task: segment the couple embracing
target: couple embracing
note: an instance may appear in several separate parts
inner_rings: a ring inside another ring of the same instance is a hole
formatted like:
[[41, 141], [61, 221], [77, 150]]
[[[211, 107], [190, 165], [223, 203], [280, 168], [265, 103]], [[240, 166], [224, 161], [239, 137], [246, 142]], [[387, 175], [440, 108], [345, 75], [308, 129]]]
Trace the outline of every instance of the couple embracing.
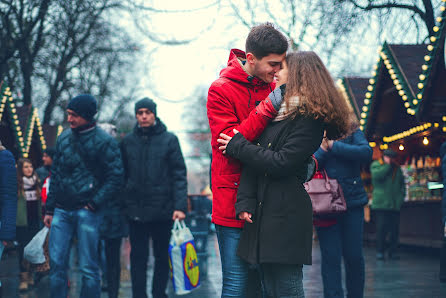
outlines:
[[[269, 297], [304, 297], [302, 265], [311, 264], [312, 242], [312, 207], [310, 199], [302, 184], [313, 176], [316, 166], [312, 156], [321, 144], [324, 135], [331, 140], [336, 140], [351, 133], [351, 126], [348, 105], [338, 91], [331, 76], [321, 60], [314, 52], [288, 52], [288, 42], [285, 36], [275, 29], [273, 25], [267, 23], [252, 27], [246, 41], [246, 52], [235, 49], [231, 51], [227, 67], [221, 71], [220, 76], [209, 88], [207, 109], [212, 138], [211, 142], [213, 158], [211, 172], [213, 199], [212, 220], [216, 227], [222, 265], [223, 284], [222, 297], [259, 297], [255, 292], [263, 287], [262, 295]], [[258, 277], [261, 283], [250, 283], [252, 275]], [[256, 266], [255, 274], [249, 271], [252, 266]]]

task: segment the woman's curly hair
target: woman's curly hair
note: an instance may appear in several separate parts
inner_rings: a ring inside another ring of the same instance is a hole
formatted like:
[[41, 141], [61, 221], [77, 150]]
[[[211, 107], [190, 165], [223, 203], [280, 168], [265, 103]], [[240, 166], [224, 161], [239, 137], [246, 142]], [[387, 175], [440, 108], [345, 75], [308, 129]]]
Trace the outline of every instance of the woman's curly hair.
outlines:
[[288, 53], [286, 59], [288, 70], [288, 78], [286, 86], [285, 100], [288, 106], [290, 97], [299, 96], [298, 114], [311, 115], [317, 119], [321, 119], [325, 124], [326, 135], [328, 139], [336, 140], [347, 136], [352, 133], [356, 126], [352, 111], [347, 102], [336, 86], [329, 72], [321, 60], [315, 52], [311, 51], [299, 51]]

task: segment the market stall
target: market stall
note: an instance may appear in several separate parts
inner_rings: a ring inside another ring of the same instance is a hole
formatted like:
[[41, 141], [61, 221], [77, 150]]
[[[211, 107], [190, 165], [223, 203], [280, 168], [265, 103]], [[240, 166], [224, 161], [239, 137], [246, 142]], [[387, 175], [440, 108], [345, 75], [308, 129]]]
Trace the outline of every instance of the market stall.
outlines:
[[[434, 30], [435, 36], [430, 36], [430, 43], [421, 45], [395, 45], [384, 43], [379, 52], [379, 57], [367, 85], [363, 91], [363, 104], [359, 114], [361, 127], [374, 150], [374, 159], [380, 158], [383, 149], [391, 148], [398, 153], [398, 158], [406, 178], [407, 195], [401, 211], [400, 226], [400, 243], [430, 247], [440, 247], [442, 239], [441, 209], [442, 177], [439, 150], [441, 145], [446, 139], [446, 99], [445, 39], [445, 26], [446, 10], [443, 5]], [[372, 212], [370, 222], [365, 225], [365, 240], [374, 240], [374, 221]]]

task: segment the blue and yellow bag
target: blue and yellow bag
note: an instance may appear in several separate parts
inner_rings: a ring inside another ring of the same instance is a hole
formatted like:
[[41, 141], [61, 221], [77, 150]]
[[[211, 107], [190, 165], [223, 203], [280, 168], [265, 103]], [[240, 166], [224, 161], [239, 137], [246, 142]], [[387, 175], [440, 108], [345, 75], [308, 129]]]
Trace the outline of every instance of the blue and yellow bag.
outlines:
[[171, 278], [176, 295], [181, 295], [189, 293], [200, 286], [200, 275], [197, 255], [195, 247], [194, 239], [192, 234], [183, 221], [175, 220], [171, 236], [169, 247], [169, 264], [171, 272]]

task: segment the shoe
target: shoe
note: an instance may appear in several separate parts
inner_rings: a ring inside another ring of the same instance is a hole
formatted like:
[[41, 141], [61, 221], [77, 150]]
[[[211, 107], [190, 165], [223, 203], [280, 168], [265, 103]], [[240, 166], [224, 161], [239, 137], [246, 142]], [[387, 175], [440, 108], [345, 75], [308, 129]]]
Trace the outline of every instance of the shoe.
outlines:
[[376, 259], [379, 260], [384, 260], [385, 258], [384, 259], [384, 254], [382, 253], [377, 253], [376, 255]]
[[389, 254], [389, 259], [394, 260], [398, 260], [401, 258], [397, 255], [393, 254]]
[[26, 272], [26, 277], [28, 284], [29, 287], [33, 287], [35, 283], [34, 282], [34, 278], [32, 273], [28, 272]]
[[18, 288], [20, 292], [27, 291], [29, 289], [28, 280], [27, 275], [28, 277], [28, 272], [24, 272], [20, 273], [20, 281], [19, 286]]

